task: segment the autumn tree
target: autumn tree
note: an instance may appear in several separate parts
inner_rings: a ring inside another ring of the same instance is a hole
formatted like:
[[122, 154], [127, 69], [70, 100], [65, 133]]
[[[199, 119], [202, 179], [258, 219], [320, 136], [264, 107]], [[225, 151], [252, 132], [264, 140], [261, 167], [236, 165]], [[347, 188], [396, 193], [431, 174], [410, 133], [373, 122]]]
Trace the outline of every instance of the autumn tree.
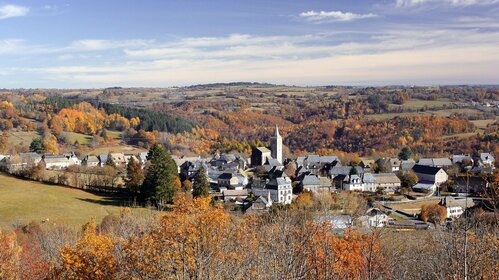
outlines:
[[446, 218], [447, 212], [445, 207], [435, 204], [426, 204], [421, 207], [420, 217], [423, 221], [427, 222], [431, 222], [435, 224], [441, 224]]
[[94, 222], [91, 222], [85, 226], [83, 234], [80, 240], [73, 246], [65, 246], [60, 251], [63, 264], [61, 273], [63, 278], [72, 279], [113, 279], [116, 274], [117, 268], [117, 260], [114, 251], [115, 242], [111, 236], [107, 235], [101, 235], [96, 232], [96, 226]]
[[209, 181], [208, 181], [206, 169], [202, 165], [198, 170], [194, 179], [193, 185], [193, 189], [192, 193], [193, 197], [205, 197], [209, 195]]
[[49, 133], [46, 133], [43, 138], [43, 142], [44, 152], [52, 154], [57, 154], [59, 153], [59, 149], [57, 141], [57, 139], [53, 134]]
[[181, 187], [182, 185], [182, 191], [185, 192], [191, 192], [193, 187], [193, 185], [191, 181], [187, 179], [183, 181], [182, 182]]
[[162, 145], [156, 144], [150, 149], [147, 157], [150, 162], [150, 166], [148, 167], [144, 181], [141, 188], [141, 193], [144, 199], [153, 201], [160, 204], [163, 203], [168, 203], [172, 202], [174, 196], [178, 189], [180, 189], [180, 181], [176, 164], [171, 156]]
[[16, 241], [16, 234], [13, 232], [9, 233], [5, 233], [0, 230], [0, 279], [18, 279], [17, 274], [19, 269], [20, 259], [21, 247], [19, 247]]
[[140, 162], [132, 157], [128, 163], [127, 166], [127, 174], [125, 180], [125, 186], [133, 193], [137, 193], [139, 192], [143, 182], [144, 178], [144, 176]]
[[411, 170], [407, 170], [399, 173], [398, 176], [401, 182], [401, 187], [406, 189], [409, 188], [413, 187], [418, 181], [419, 180], [416, 174]]
[[3, 131], [2, 135], [0, 137], [0, 153], [3, 153], [7, 151], [9, 143], [8, 138], [9, 140], [7, 131]]

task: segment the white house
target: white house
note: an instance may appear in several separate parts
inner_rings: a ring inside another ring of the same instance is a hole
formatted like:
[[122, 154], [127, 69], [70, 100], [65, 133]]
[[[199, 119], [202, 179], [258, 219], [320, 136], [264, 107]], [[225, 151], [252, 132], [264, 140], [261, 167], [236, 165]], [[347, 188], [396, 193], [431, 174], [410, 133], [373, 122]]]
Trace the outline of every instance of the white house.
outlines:
[[278, 177], [270, 179], [262, 188], [261, 184], [257, 185], [253, 184], [252, 191], [255, 196], [265, 196], [269, 194], [271, 198], [274, 203], [285, 204], [290, 204], [292, 201], [292, 187], [290, 178], [286, 176], [287, 177]]
[[367, 228], [377, 228], [386, 226], [388, 224], [388, 220], [389, 218], [387, 214], [380, 210], [376, 208], [371, 208], [366, 211], [366, 215], [359, 217], [359, 220], [362, 225], [363, 226]]
[[489, 153], [481, 153], [480, 156], [480, 161], [481, 161], [483, 165], [493, 167], [495, 162], [495, 159], [493, 155]]
[[346, 183], [343, 185], [345, 190], [350, 191], [365, 191], [364, 184], [362, 181], [361, 177], [357, 175], [350, 175], [347, 179], [347, 183]]
[[53, 170], [58, 170], [65, 169], [70, 166], [72, 162], [68, 158], [63, 155], [45, 155], [47, 156], [43, 156], [42, 162], [44, 163], [46, 169]]

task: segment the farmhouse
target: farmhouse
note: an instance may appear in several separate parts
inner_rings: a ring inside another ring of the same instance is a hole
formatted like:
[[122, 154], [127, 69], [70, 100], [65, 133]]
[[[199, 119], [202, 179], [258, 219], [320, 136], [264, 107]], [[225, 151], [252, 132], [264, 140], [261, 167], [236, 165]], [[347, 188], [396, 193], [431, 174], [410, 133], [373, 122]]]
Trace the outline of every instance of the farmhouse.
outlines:
[[42, 161], [45, 166], [46, 169], [53, 170], [60, 170], [65, 169], [70, 166], [73, 162], [63, 155], [44, 155]]
[[434, 167], [416, 164], [413, 168], [413, 170], [416, 174], [419, 179], [419, 181], [435, 183], [437, 186], [441, 184], [446, 182], [448, 180], [448, 176], [447, 174], [442, 168], [438, 167]]
[[305, 191], [319, 192], [322, 191], [329, 191], [331, 186], [331, 182], [328, 178], [315, 175], [305, 175], [301, 181], [300, 183], [300, 187]]
[[452, 167], [453, 163], [452, 162], [449, 158], [422, 158], [418, 160], [418, 165], [430, 166], [432, 167], [447, 168]]
[[127, 159], [126, 161], [125, 154], [123, 153], [110, 153], [109, 156], [114, 164], [117, 166], [123, 166], [127, 164]]

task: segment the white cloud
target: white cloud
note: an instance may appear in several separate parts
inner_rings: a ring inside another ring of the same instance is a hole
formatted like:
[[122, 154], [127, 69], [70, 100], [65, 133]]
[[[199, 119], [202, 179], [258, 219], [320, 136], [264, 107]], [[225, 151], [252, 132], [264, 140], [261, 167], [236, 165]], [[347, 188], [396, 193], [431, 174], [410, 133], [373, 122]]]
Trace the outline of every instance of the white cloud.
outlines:
[[[391, 84], [498, 83], [495, 69], [499, 68], [499, 31], [480, 32], [470, 29], [443, 28], [434, 30], [420, 26], [401, 26], [366, 38], [362, 41], [349, 41], [342, 43], [331, 43], [330, 39], [337, 34], [328, 34], [293, 36], [256, 36], [241, 34], [218, 37], [184, 38], [165, 43], [131, 44], [135, 49], [123, 47], [121, 57], [118, 51], [113, 53], [110, 60], [85, 60], [74, 57], [68, 64], [60, 62], [53, 66], [18, 69], [21, 73], [34, 73], [54, 83], [66, 83], [80, 87], [96, 87], [116, 85], [129, 86], [162, 86], [234, 81], [255, 81], [304, 85], [325, 84]], [[126, 46], [123, 42], [133, 42], [142, 40], [83, 44], [88, 49], [93, 49]]]
[[14, 5], [9, 4], [11, 5], [6, 5], [0, 6], [0, 20], [15, 17], [27, 16], [29, 9], [30, 8], [22, 6]]
[[354, 20], [370, 18], [377, 17], [377, 15], [372, 13], [364, 14], [358, 14], [349, 12], [335, 11], [323, 11], [317, 12], [312, 10], [312, 11], [303, 12], [298, 15], [310, 22], [316, 22], [339, 21], [350, 21]]
[[426, 4], [445, 4], [455, 6], [461, 6], [484, 5], [490, 5], [494, 4], [499, 3], [499, 0], [396, 0], [396, 6], [399, 7], [409, 7], [420, 6]]

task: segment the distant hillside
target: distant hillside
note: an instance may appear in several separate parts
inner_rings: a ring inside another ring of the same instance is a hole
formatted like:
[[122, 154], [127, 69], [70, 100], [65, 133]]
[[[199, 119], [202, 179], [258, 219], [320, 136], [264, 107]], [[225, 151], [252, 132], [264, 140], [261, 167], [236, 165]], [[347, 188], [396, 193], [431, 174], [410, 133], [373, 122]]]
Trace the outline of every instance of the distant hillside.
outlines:
[[[102, 108], [109, 114], [117, 113], [128, 118], [139, 117], [141, 121], [137, 129], [143, 129], [147, 131], [155, 130], [172, 133], [178, 133], [187, 131], [191, 131], [195, 124], [180, 117], [172, 116], [166, 113], [151, 111], [153, 110], [132, 108], [121, 105], [111, 104], [93, 100], [95, 101], [87, 101], [97, 108]], [[83, 101], [82, 99], [72, 98], [73, 99], [57, 96], [51, 96], [46, 99], [45, 102], [53, 106], [56, 111], [58, 111], [64, 108], [70, 107]]]

